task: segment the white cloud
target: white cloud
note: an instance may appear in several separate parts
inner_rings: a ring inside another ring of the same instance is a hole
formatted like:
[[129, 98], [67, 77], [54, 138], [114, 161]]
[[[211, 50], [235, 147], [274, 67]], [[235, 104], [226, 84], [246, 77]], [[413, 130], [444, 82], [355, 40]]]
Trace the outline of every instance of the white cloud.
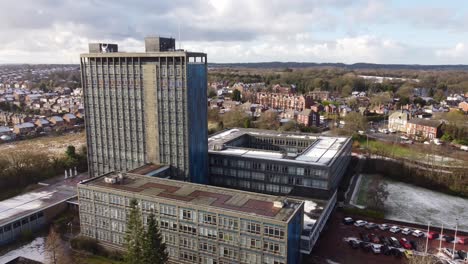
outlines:
[[[403, 63], [423, 63], [430, 64], [451, 62], [463, 64], [466, 60], [466, 40], [458, 39], [462, 46], [453, 48], [447, 47], [434, 48], [426, 45], [432, 41], [412, 41], [396, 38], [396, 30], [427, 30], [426, 21], [431, 24], [430, 28], [441, 30], [440, 39], [444, 38], [443, 31], [464, 30], [466, 19], [462, 12], [448, 5], [440, 9], [432, 7], [402, 9], [391, 2], [379, 0], [194, 0], [151, 1], [143, 0], [98, 1], [92, 0], [69, 1], [61, 0], [24, 0], [15, 4], [0, 0], [0, 63], [63, 63], [78, 62], [79, 54], [87, 51], [87, 43], [99, 41], [119, 43], [121, 50], [134, 51], [143, 51], [143, 36], [157, 34], [178, 37], [179, 24], [183, 47], [208, 53], [209, 61], [216, 62], [281, 61]], [[390, 23], [400, 24], [401, 29], [389, 30]]]
[[456, 59], [454, 60], [460, 59], [464, 59], [464, 60], [468, 59], [468, 48], [466, 44], [464, 43], [458, 43], [452, 48], [444, 49], [440, 49], [436, 51], [436, 55], [441, 58], [445, 58], [449, 60]]

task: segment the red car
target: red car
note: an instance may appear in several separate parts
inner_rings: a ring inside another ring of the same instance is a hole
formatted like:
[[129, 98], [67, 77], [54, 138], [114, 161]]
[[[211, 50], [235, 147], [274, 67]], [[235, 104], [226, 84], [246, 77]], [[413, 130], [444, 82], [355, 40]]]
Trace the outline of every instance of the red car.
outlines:
[[408, 240], [405, 238], [401, 238], [399, 242], [400, 242], [401, 246], [406, 249], [412, 249], [412, 247]]
[[439, 238], [439, 233], [432, 231], [430, 231], [427, 235], [428, 239], [431, 240]]
[[468, 237], [458, 237], [458, 242], [459, 244], [468, 245]]

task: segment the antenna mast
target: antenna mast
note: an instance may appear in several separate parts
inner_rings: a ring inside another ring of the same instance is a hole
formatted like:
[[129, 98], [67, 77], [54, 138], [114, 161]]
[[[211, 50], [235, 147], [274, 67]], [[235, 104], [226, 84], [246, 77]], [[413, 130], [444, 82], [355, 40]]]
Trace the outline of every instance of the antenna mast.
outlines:
[[178, 24], [178, 37], [179, 49], [181, 49], [181, 40], [180, 25], [180, 21]]

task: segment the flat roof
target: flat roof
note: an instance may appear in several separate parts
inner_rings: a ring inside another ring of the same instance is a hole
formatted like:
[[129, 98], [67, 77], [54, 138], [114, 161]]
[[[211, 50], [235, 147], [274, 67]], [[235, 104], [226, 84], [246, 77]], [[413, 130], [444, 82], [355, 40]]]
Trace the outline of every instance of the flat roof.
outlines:
[[60, 203], [72, 198], [76, 196], [76, 185], [81, 178], [76, 177], [74, 178], [70, 178], [48, 186], [40, 188], [30, 192], [16, 196], [6, 200], [0, 201], [0, 226], [19, 220], [32, 214], [43, 210]]
[[[237, 213], [266, 218], [287, 223], [290, 219], [301, 207], [304, 201], [282, 196], [274, 196], [212, 186], [146, 176], [130, 173], [126, 173], [122, 182], [113, 184], [104, 182], [106, 177], [116, 177], [118, 173], [112, 172], [86, 181], [79, 184], [79, 185], [91, 187], [98, 187], [99, 189], [133, 193], [144, 196], [166, 200], [172, 200], [198, 206], [203, 206], [224, 211], [232, 211]], [[273, 206], [275, 201], [285, 201], [285, 205], [281, 208]]]
[[80, 54], [81, 59], [82, 58], [86, 58], [105, 57], [117, 57], [115, 58], [122, 57], [170, 57], [175, 56], [173, 57], [187, 56], [191, 57], [194, 56], [199, 57], [206, 56], [206, 53], [198, 52], [193, 52], [182, 50], [175, 50], [173, 51], [150, 52], [111, 52], [101, 53], [103, 52], [97, 53], [86, 53]]
[[[335, 137], [301, 133], [289, 133], [266, 130], [252, 129], [237, 128], [221, 132], [208, 138], [209, 149], [209, 153], [230, 155], [273, 160], [279, 160], [296, 163], [322, 165], [326, 166], [332, 163], [337, 155], [351, 139], [348, 137]], [[293, 158], [279, 151], [228, 146], [229, 142], [244, 135], [264, 137], [268, 137], [288, 139], [296, 139], [311, 140], [311, 144], [306, 147], [304, 151]]]

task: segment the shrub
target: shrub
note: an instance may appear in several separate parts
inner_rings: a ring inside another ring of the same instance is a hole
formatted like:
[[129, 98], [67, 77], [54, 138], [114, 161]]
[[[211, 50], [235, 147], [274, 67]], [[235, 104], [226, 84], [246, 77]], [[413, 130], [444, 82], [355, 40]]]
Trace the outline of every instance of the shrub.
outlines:
[[83, 250], [93, 254], [104, 256], [107, 256], [107, 251], [100, 245], [96, 239], [80, 236], [76, 236], [78, 237], [73, 238], [70, 242], [72, 248], [78, 250]]

